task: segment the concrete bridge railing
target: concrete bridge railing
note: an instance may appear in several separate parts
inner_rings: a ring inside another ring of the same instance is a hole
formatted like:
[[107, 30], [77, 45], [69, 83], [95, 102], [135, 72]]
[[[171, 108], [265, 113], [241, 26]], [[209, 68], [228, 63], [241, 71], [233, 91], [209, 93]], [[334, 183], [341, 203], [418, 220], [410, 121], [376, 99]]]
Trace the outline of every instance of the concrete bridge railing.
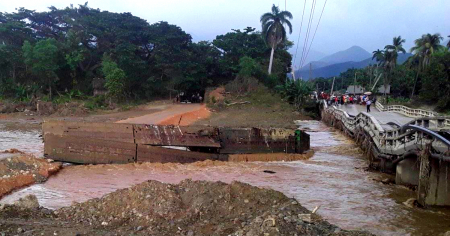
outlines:
[[[450, 206], [450, 173], [446, 171], [450, 165], [450, 141], [442, 135], [450, 130], [450, 125], [447, 124], [449, 117], [429, 116], [430, 117], [423, 116], [415, 119], [407, 124], [397, 124], [393, 122], [386, 124], [382, 124], [373, 116], [367, 113], [362, 112], [355, 116], [351, 116], [346, 112], [334, 106], [328, 106], [326, 102], [322, 102], [323, 106], [322, 113], [322, 118], [325, 122], [338, 127], [355, 139], [361, 144], [361, 148], [370, 154], [369, 158], [371, 165], [375, 163], [376, 167], [382, 170], [396, 173], [396, 179], [400, 184], [413, 185], [418, 186], [418, 199], [421, 204], [426, 205], [443, 205]], [[430, 158], [425, 160], [422, 156], [423, 150], [429, 150]]]
[[425, 128], [429, 128], [435, 130], [435, 129], [450, 128], [450, 118], [441, 116], [436, 112], [420, 109], [414, 109], [401, 105], [394, 105], [384, 106], [380, 103], [376, 101], [375, 105], [377, 109], [381, 112], [395, 112], [409, 117], [416, 118], [433, 118], [431, 119], [418, 119], [413, 122], [416, 124], [422, 126], [422, 121]]
[[402, 114], [409, 117], [433, 117], [438, 116], [438, 113], [431, 111], [426, 110], [409, 108], [409, 107], [401, 105], [392, 105], [384, 106], [380, 103], [377, 101], [375, 105], [377, 109], [381, 112], [394, 112]]

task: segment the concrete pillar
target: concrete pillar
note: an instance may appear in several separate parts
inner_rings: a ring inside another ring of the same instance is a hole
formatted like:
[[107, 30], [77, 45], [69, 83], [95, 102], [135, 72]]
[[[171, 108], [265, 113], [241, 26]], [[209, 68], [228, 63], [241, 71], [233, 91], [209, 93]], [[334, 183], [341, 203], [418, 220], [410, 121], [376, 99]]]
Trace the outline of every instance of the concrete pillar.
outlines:
[[430, 163], [431, 171], [429, 179], [429, 186], [428, 193], [425, 199], [425, 205], [442, 206], [450, 206], [450, 162], [441, 161], [435, 158], [431, 158]]
[[396, 184], [410, 186], [418, 186], [419, 184], [419, 166], [417, 162], [417, 157], [413, 157], [402, 160], [398, 163], [396, 167], [396, 178], [395, 180]]

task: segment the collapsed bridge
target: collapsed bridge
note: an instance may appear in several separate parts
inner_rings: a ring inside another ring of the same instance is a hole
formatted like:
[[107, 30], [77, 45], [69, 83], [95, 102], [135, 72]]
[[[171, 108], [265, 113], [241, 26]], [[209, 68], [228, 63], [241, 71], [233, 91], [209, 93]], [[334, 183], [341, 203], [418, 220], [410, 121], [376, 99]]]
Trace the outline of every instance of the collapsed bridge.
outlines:
[[309, 135], [301, 130], [270, 128], [230, 128], [226, 127], [157, 125], [135, 124], [103, 123], [76, 122], [60, 121], [56, 120], [43, 122], [44, 156], [59, 161], [84, 164], [100, 164], [146, 162], [157, 162], [164, 163], [171, 162], [186, 163], [207, 160], [213, 160], [228, 161], [230, 154], [275, 153], [305, 153], [310, 147]]
[[450, 206], [450, 174], [448, 170], [450, 166], [450, 117], [443, 117], [434, 112], [417, 109], [412, 109], [404, 106], [396, 105], [385, 107], [377, 101], [375, 105], [377, 110], [370, 113], [364, 112], [365, 106], [353, 105], [328, 106], [326, 101], [320, 101], [322, 121], [343, 131], [357, 142], [369, 157], [370, 166], [375, 169], [395, 174], [395, 183], [410, 186], [417, 188], [417, 199], [421, 205]]

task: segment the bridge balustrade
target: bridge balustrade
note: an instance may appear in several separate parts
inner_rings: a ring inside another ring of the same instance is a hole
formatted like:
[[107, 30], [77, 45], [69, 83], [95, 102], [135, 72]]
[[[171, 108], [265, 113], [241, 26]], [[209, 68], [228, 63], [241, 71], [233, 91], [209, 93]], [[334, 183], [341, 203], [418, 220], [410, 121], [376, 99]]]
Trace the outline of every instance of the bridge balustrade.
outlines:
[[[370, 114], [363, 112], [360, 113], [354, 117], [352, 117], [346, 112], [334, 106], [326, 107], [325, 112], [329, 113], [342, 122], [345, 128], [352, 134], [354, 134], [357, 126], [362, 128], [369, 134], [380, 153], [399, 157], [408, 151], [418, 149], [418, 147], [423, 147], [425, 138], [423, 137], [422, 132], [410, 129], [403, 132], [401, 132], [401, 127], [395, 127], [388, 131], [384, 130], [378, 120]], [[419, 109], [405, 109], [408, 107], [398, 106], [389, 110], [394, 111], [411, 112], [415, 114], [421, 114], [425, 115], [410, 122], [409, 124], [413, 124], [432, 130], [440, 130], [449, 126], [447, 126], [449, 119], [445, 117], [433, 117], [434, 112], [425, 112]], [[432, 138], [431, 141], [434, 149], [443, 152], [449, 151], [450, 149], [447, 145], [440, 141]], [[377, 102], [376, 106], [383, 108], [382, 105]], [[431, 115], [428, 117], [424, 116], [426, 115]]]

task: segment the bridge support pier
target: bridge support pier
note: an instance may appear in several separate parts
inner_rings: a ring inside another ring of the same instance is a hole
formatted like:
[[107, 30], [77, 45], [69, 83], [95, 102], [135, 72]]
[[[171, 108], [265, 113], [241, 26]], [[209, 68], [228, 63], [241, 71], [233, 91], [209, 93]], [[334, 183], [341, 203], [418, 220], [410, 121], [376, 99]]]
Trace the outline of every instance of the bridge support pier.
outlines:
[[450, 163], [433, 158], [422, 158], [420, 173], [420, 178], [418, 192], [418, 200], [421, 205], [438, 206], [450, 206], [450, 170]]
[[396, 167], [396, 174], [395, 183], [400, 185], [413, 186], [418, 186], [419, 184], [419, 166], [417, 162], [417, 158], [412, 157], [403, 160], [398, 163]]

